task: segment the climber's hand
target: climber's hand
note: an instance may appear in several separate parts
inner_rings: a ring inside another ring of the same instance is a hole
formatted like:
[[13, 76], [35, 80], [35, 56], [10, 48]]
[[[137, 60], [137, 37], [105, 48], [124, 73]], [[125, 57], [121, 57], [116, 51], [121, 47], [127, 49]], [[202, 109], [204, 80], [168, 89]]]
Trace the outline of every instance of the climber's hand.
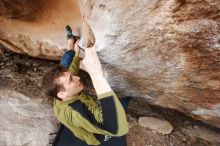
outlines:
[[88, 72], [91, 77], [91, 78], [95, 76], [103, 76], [103, 70], [99, 59], [97, 54], [96, 47], [94, 46], [90, 48], [86, 48], [85, 51], [85, 58], [81, 61], [80, 68]]
[[82, 69], [83, 69], [88, 72], [90, 76], [94, 87], [97, 94], [98, 95], [112, 91], [112, 90], [106, 79], [104, 78], [103, 71], [101, 64], [96, 51], [96, 47], [93, 46], [93, 47], [85, 49], [85, 58], [82, 60], [81, 65]]

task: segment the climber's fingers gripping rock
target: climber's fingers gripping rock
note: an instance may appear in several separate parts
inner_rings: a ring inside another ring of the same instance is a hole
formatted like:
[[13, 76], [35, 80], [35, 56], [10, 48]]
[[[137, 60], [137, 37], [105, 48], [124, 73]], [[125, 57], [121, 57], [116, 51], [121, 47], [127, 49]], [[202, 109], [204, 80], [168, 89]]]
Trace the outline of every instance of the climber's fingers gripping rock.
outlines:
[[90, 48], [86, 48], [85, 51], [85, 58], [81, 61], [81, 65], [82, 69], [83, 69], [88, 72], [91, 77], [94, 76], [103, 76], [103, 70], [99, 59], [98, 56], [96, 49], [96, 47], [94, 46]]

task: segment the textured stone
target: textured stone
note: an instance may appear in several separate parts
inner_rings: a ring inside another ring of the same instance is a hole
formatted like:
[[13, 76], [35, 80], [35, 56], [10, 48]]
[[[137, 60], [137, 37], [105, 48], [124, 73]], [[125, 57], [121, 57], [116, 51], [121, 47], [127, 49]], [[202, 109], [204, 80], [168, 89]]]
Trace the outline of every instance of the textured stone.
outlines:
[[96, 39], [96, 44], [99, 49], [101, 58], [108, 73], [107, 77], [114, 89], [122, 94], [143, 97], [153, 104], [176, 109], [186, 114], [216, 126], [220, 127], [220, 110], [219, 108], [220, 100], [220, 41], [220, 1], [216, 0], [210, 1], [202, 1], [196, 0], [192, 1], [182, 0], [173, 0], [151, 1], [134, 0], [128, 1], [124, 0], [120, 1], [115, 0], [111, 1], [102, 1], [104, 0], [90, 1], [84, 0], [81, 4], [83, 7], [83, 14], [92, 29]]
[[187, 0], [115, 0], [83, 0], [78, 4], [70, 0], [64, 1], [59, 0], [55, 2], [51, 0], [45, 1], [41, 0], [35, 1], [28, 0], [26, 4], [24, 0], [18, 2], [1, 0], [0, 3], [1, 10], [0, 25], [0, 43], [17, 52], [23, 53], [42, 58], [58, 59], [67, 44], [63, 36], [63, 27], [67, 24], [75, 25], [83, 20], [86, 24], [83, 37], [84, 42], [84, 46], [95, 43], [98, 49], [100, 57], [106, 71], [106, 76], [110, 83], [113, 89], [122, 95], [127, 95], [146, 98], [150, 103], [170, 108], [176, 109], [188, 115], [206, 122], [215, 126], [220, 127], [220, 78], [220, 0], [195, 0], [191, 1]]
[[64, 31], [64, 27], [68, 24], [72, 26], [76, 26], [81, 20], [81, 15], [79, 11], [79, 8], [77, 3], [71, 0], [66, 0], [65, 2], [61, 0], [54, 1], [52, 0], [39, 0], [35, 1], [29, 0], [18, 0], [20, 1], [12, 0], [0, 0], [0, 22], [0, 43], [4, 45], [8, 48], [16, 52], [26, 54], [37, 57], [41, 58], [54, 59], [58, 59], [67, 46]]
[[0, 90], [0, 116], [1, 114], [0, 123], [0, 145], [9, 146], [22, 146], [26, 145], [31, 146], [44, 146], [48, 145], [50, 139], [49, 134], [55, 131], [57, 123], [56, 122], [50, 105], [46, 105], [40, 102], [43, 99], [32, 99], [20, 93], [14, 91], [8, 90]]
[[145, 127], [152, 129], [152, 130], [162, 134], [170, 134], [172, 132], [173, 128], [173, 127], [168, 121], [159, 119], [158, 118], [150, 117], [140, 117], [138, 120], [139, 125]]
[[181, 128], [182, 131], [188, 135], [191, 135], [189, 136], [195, 138], [199, 137], [199, 138], [212, 143], [216, 143], [216, 145], [220, 144], [220, 138], [219, 140], [220, 134], [218, 132], [212, 131], [209, 129], [204, 127], [196, 126], [198, 127], [190, 128]]

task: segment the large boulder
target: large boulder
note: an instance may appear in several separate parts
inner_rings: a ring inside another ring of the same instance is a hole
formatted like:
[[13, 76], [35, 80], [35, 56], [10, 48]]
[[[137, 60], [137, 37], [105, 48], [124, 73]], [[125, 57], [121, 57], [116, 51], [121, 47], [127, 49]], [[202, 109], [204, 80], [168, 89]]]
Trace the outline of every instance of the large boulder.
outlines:
[[0, 21], [0, 43], [14, 51], [31, 55], [37, 57], [51, 59], [58, 59], [65, 48], [66, 44], [63, 32], [63, 27], [67, 24], [75, 25], [82, 21], [86, 22], [94, 34], [87, 34], [87, 40], [94, 40], [93, 35], [94, 35], [101, 60], [106, 71], [106, 76], [114, 90], [118, 92], [122, 95], [127, 95], [146, 98], [148, 102], [157, 105], [175, 109], [193, 117], [204, 121], [220, 128], [220, 24], [220, 1], [218, 0], [153, 0], [113, 0], [109, 1], [105, 0], [83, 0], [77, 3], [70, 0], [64, 1], [59, 0], [55, 2], [51, 0], [46, 1], [40, 0], [36, 1], [24, 0], [17, 2], [13, 0], [0, 0], [0, 12], [1, 16]]
[[42, 99], [38, 98], [33, 99], [18, 92], [10, 90], [4, 90], [0, 89], [0, 116], [1, 114], [0, 123], [1, 123], [0, 128], [0, 144], [6, 146], [22, 146], [26, 145], [31, 146], [44, 146], [48, 145], [51, 138], [48, 134], [53, 133], [56, 131], [57, 122], [56, 122], [49, 104], [43, 104]]
[[77, 25], [81, 20], [81, 15], [79, 11], [78, 3], [71, 0], [61, 1], [63, 0], [39, 0], [35, 1], [29, 0], [0, 0], [0, 43], [4, 45], [11, 50], [18, 53], [22, 53], [41, 58], [54, 59], [58, 59], [61, 54], [66, 47], [66, 41], [64, 33], [64, 28], [67, 24], [72, 25]]

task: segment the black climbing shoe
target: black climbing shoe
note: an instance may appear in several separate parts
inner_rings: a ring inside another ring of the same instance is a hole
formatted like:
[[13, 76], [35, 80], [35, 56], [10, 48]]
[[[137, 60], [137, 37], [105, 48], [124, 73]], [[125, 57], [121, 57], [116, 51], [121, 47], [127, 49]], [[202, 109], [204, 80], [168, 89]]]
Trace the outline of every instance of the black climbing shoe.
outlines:
[[71, 27], [68, 25], [65, 27], [66, 36], [67, 38], [71, 38], [73, 36]]
[[71, 27], [68, 25], [65, 27], [65, 30], [67, 39], [73, 39], [74, 41], [74, 45], [76, 41], [80, 39], [80, 37], [76, 36], [73, 35]]

